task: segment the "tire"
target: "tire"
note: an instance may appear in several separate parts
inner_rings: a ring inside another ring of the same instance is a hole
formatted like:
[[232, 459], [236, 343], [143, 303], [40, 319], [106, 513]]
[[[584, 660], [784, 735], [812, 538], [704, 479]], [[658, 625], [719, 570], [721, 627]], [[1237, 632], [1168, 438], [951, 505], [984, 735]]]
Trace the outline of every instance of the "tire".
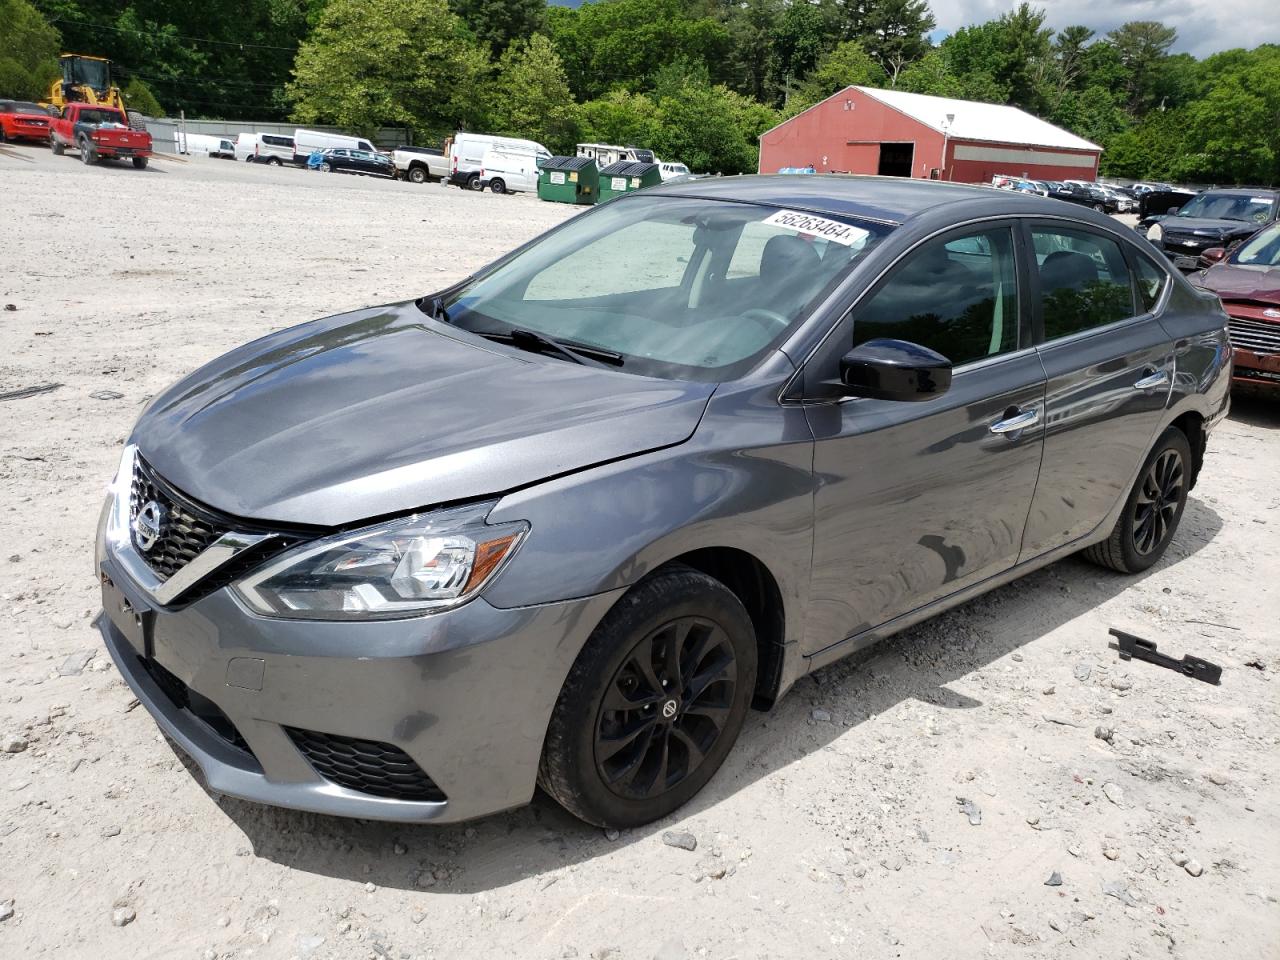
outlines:
[[333, 172], [333, 169], [330, 164], [326, 162], [322, 162], [319, 166], [319, 170], [326, 173]]
[[249, 163], [253, 163], [255, 159], [254, 155], [246, 156], [244, 162]]
[[282, 166], [282, 161], [277, 157], [273, 157], [268, 160], [268, 164], [278, 167]]
[[507, 193], [504, 181], [500, 179], [495, 179], [490, 182], [490, 189], [493, 194], [503, 194]]
[[1104, 204], [1100, 203], [1094, 203], [1093, 208], [1096, 212], [1104, 213], [1106, 212], [1106, 208]]
[[2, 125], [0, 125], [0, 144], [4, 144], [7, 140], [6, 134]]
[[65, 153], [65, 146], [53, 136], [51, 134], [50, 141], [50, 148], [52, 153], [56, 156], [63, 156]]
[[467, 179], [465, 183], [464, 189], [474, 191], [482, 189], [480, 182], [479, 174], [472, 174]]
[[96, 153], [90, 146], [89, 141], [85, 138], [81, 138], [79, 145], [80, 157], [82, 162], [86, 165], [92, 165], [98, 163], [98, 157]]
[[[620, 829], [638, 826], [668, 815], [697, 794], [719, 768], [739, 735], [754, 691], [757, 665], [756, 640], [751, 620], [737, 597], [719, 581], [685, 566], [673, 565], [651, 575], [628, 592], [601, 621], [576, 659], [561, 690], [549, 724], [539, 770], [539, 785], [569, 812], [592, 825]], [[669, 670], [672, 647], [681, 651], [683, 669]], [[619, 728], [632, 728], [619, 737]]]
[[132, 157], [132, 163], [135, 169], [143, 170], [147, 168], [148, 164], [148, 158], [144, 157]]
[[1083, 555], [1092, 562], [1122, 573], [1133, 574], [1144, 571], [1160, 560], [1175, 534], [1185, 506], [1192, 469], [1192, 457], [1189, 442], [1181, 430], [1171, 427], [1164, 431], [1144, 463], [1113, 531], [1107, 540], [1084, 549]]
[[413, 167], [408, 172], [407, 179], [414, 184], [422, 184], [426, 182], [428, 178], [426, 171], [420, 167]]

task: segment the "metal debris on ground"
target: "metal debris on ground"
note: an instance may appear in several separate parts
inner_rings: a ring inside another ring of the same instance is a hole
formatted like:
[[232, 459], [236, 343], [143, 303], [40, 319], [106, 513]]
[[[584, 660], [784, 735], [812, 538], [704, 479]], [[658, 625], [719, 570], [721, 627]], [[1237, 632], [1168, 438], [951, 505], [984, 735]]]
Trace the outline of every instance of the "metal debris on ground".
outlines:
[[957, 796], [956, 800], [960, 810], [963, 813], [968, 817], [970, 825], [977, 826], [982, 824], [982, 814], [981, 810], [975, 802], [967, 798]]
[[1117, 629], [1113, 628], [1108, 632], [1118, 640], [1116, 647], [1122, 660], [1139, 659], [1183, 674], [1210, 684], [1219, 685], [1222, 671], [1221, 667], [1206, 660], [1186, 653], [1181, 660], [1159, 653], [1155, 643]]
[[99, 400], [115, 400], [123, 398], [124, 394], [117, 391], [103, 389], [90, 394], [91, 398]]
[[44, 383], [11, 391], [0, 393], [0, 401], [21, 399], [52, 391], [59, 388], [64, 384], [58, 383]]

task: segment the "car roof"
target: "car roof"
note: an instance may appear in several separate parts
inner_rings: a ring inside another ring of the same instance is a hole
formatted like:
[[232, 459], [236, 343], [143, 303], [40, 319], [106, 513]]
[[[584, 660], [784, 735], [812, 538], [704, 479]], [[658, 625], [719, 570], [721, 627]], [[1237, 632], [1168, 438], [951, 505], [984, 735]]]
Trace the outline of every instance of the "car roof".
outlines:
[[1047, 209], [1039, 206], [1028, 207], [1028, 202], [1060, 205], [1060, 201], [982, 186], [893, 177], [822, 174], [818, 175], [762, 175], [710, 178], [665, 184], [647, 189], [646, 193], [766, 204], [771, 206], [792, 207], [829, 215], [853, 217], [885, 222], [901, 223], [939, 207], [960, 201], [987, 201], [992, 213], [1006, 212], [1012, 214]]

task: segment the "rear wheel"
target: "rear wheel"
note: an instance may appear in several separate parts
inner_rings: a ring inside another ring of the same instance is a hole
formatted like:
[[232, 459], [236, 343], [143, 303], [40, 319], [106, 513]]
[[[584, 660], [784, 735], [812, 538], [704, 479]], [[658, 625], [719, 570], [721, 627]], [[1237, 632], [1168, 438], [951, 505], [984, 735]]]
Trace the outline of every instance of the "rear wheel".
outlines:
[[1191, 475], [1191, 450], [1186, 436], [1176, 427], [1170, 427], [1161, 436], [1145, 462], [1117, 523], [1107, 540], [1085, 549], [1084, 554], [1091, 561], [1123, 573], [1138, 573], [1151, 567], [1160, 559], [1174, 536], [1185, 507]]
[[500, 179], [495, 179], [490, 182], [490, 189], [493, 194], [503, 194], [507, 193], [504, 181]]
[[98, 159], [98, 155], [92, 148], [87, 138], [81, 138], [79, 145], [80, 157], [84, 164], [89, 165], [97, 163]]
[[1092, 208], [1101, 213], [1105, 213], [1106, 211], [1105, 205], [1101, 203], [1095, 203]]
[[319, 166], [319, 170], [322, 172], [333, 172], [333, 168], [331, 166], [328, 162], [322, 162]]
[[135, 168], [140, 170], [146, 168], [148, 164], [148, 158], [144, 157], [132, 157], [132, 163]]
[[408, 180], [415, 184], [420, 184], [425, 183], [428, 178], [425, 170], [420, 167], [412, 167], [408, 173]]
[[50, 137], [50, 147], [53, 154], [57, 156], [62, 156], [65, 152], [65, 148], [63, 144], [52, 135]]
[[552, 715], [540, 765], [539, 784], [567, 810], [591, 824], [617, 828], [635, 827], [665, 816], [692, 798], [720, 767], [741, 730], [754, 688], [758, 660], [753, 626], [739, 599], [719, 581], [684, 566], [671, 566], [647, 578], [625, 595], [601, 622], [571, 668]]
[[465, 185], [465, 189], [474, 191], [482, 189], [479, 174], [471, 174], [467, 179]]
[[282, 165], [282, 161], [277, 157], [273, 157], [268, 160], [269, 165], [273, 165], [278, 167]]

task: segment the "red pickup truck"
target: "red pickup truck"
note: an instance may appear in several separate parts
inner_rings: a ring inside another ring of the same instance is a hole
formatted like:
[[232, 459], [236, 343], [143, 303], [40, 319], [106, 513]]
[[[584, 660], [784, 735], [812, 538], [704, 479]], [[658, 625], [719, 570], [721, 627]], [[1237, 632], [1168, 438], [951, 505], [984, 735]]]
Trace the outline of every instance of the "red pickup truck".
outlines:
[[130, 130], [125, 113], [114, 107], [70, 102], [63, 109], [61, 116], [51, 121], [49, 133], [50, 146], [54, 154], [61, 155], [68, 147], [78, 150], [84, 164], [92, 164], [107, 158], [131, 158], [135, 168], [144, 169], [152, 152], [152, 139], [149, 132]]

